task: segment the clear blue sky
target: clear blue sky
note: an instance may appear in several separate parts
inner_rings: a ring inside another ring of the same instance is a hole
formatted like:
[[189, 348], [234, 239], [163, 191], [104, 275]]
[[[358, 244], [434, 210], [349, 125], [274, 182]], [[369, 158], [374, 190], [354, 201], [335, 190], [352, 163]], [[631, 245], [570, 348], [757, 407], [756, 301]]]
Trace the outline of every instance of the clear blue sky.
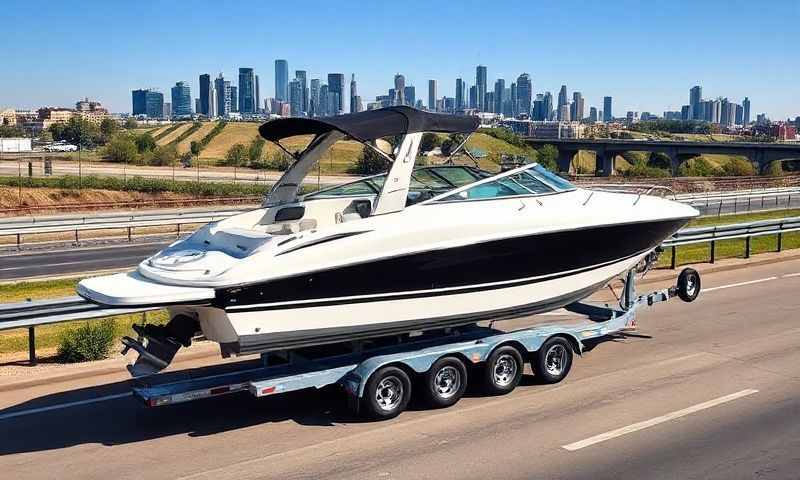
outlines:
[[199, 73], [222, 73], [236, 83], [239, 66], [252, 66], [260, 76], [262, 97], [274, 97], [274, 59], [287, 58], [292, 76], [295, 69], [308, 69], [309, 78], [324, 78], [328, 72], [355, 73], [363, 99], [370, 100], [391, 86], [394, 73], [401, 72], [417, 89], [417, 96], [427, 101], [427, 79], [439, 80], [439, 95], [453, 96], [456, 76], [475, 84], [475, 65], [487, 65], [490, 85], [501, 76], [508, 86], [522, 71], [532, 74], [535, 92], [557, 92], [562, 83], [583, 93], [587, 106], [601, 106], [604, 94], [614, 96], [614, 115], [623, 115], [626, 110], [660, 112], [687, 104], [689, 87], [700, 83], [705, 98], [725, 96], [736, 102], [749, 95], [754, 113], [765, 112], [774, 120], [800, 114], [800, 0], [762, 2], [744, 1], [566, 1], [448, 2], [416, 1], [388, 2], [308, 1], [116, 1], [2, 0], [0, 15], [4, 41], [0, 53], [0, 107], [34, 108], [43, 105], [69, 105], [82, 96], [94, 97], [117, 113], [131, 110], [131, 89], [154, 86], [167, 93], [176, 80], [189, 80], [193, 96], [197, 96]]

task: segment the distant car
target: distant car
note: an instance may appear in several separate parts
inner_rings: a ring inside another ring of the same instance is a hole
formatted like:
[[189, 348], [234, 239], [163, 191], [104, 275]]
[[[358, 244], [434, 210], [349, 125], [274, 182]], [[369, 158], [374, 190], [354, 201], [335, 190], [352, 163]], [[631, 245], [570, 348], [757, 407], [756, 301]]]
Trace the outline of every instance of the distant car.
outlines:
[[48, 152], [73, 152], [78, 150], [78, 147], [75, 145], [64, 143], [57, 142], [46, 146], [43, 149]]

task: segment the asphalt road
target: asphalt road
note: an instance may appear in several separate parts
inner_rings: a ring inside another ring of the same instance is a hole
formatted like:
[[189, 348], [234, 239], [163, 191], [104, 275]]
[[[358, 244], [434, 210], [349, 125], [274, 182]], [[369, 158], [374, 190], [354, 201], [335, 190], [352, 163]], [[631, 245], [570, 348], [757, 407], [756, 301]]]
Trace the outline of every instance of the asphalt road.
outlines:
[[534, 377], [526, 375], [521, 386], [505, 397], [484, 397], [473, 393], [448, 410], [414, 408], [391, 421], [372, 423], [352, 418], [336, 392], [304, 392], [258, 400], [245, 394], [147, 410], [128, 395], [123, 372], [20, 389], [0, 389], [0, 470], [5, 478], [24, 479], [190, 478], [194, 479], [303, 478], [430, 478], [689, 479], [797, 479], [800, 475], [800, 273], [800, 260], [712, 274], [704, 278], [705, 291], [693, 305], [676, 300], [642, 312], [637, 333], [603, 342], [577, 360], [569, 377], [558, 385], [539, 385]]
[[143, 259], [164, 248], [168, 243], [127, 243], [119, 245], [94, 247], [79, 247], [23, 253], [6, 253], [0, 256], [0, 281], [34, 277], [55, 277], [68, 274], [113, 269], [123, 269], [137, 265]]

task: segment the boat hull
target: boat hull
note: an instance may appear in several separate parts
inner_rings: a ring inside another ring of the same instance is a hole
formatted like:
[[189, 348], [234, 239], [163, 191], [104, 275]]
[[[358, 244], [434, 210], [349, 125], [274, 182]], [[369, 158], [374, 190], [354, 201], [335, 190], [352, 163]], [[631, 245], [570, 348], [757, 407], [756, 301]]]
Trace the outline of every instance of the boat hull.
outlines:
[[[617, 276], [635, 266], [650, 250], [646, 250], [622, 259], [551, 277], [484, 285], [466, 290], [438, 290], [423, 292], [403, 298], [389, 296], [360, 301], [325, 304], [312, 303], [308, 306], [294, 304], [290, 307], [258, 309], [254, 307], [226, 311], [227, 319], [238, 337], [236, 341], [220, 342], [224, 353], [243, 354], [293, 348], [470, 324], [482, 321], [511, 319], [551, 311], [587, 297]], [[550, 320], [542, 317], [541, 322]]]

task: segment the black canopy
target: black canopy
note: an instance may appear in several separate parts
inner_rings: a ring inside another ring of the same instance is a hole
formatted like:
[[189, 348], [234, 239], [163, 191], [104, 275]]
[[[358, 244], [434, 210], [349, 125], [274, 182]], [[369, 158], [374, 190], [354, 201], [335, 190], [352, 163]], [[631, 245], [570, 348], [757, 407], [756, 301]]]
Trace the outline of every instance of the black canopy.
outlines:
[[429, 113], [406, 106], [396, 106], [380, 109], [329, 117], [313, 118], [283, 118], [270, 121], [262, 125], [259, 130], [262, 137], [273, 142], [296, 135], [312, 134], [317, 135], [337, 130], [356, 140], [363, 142], [384, 137], [419, 132], [464, 133], [475, 131], [479, 124], [479, 117]]

